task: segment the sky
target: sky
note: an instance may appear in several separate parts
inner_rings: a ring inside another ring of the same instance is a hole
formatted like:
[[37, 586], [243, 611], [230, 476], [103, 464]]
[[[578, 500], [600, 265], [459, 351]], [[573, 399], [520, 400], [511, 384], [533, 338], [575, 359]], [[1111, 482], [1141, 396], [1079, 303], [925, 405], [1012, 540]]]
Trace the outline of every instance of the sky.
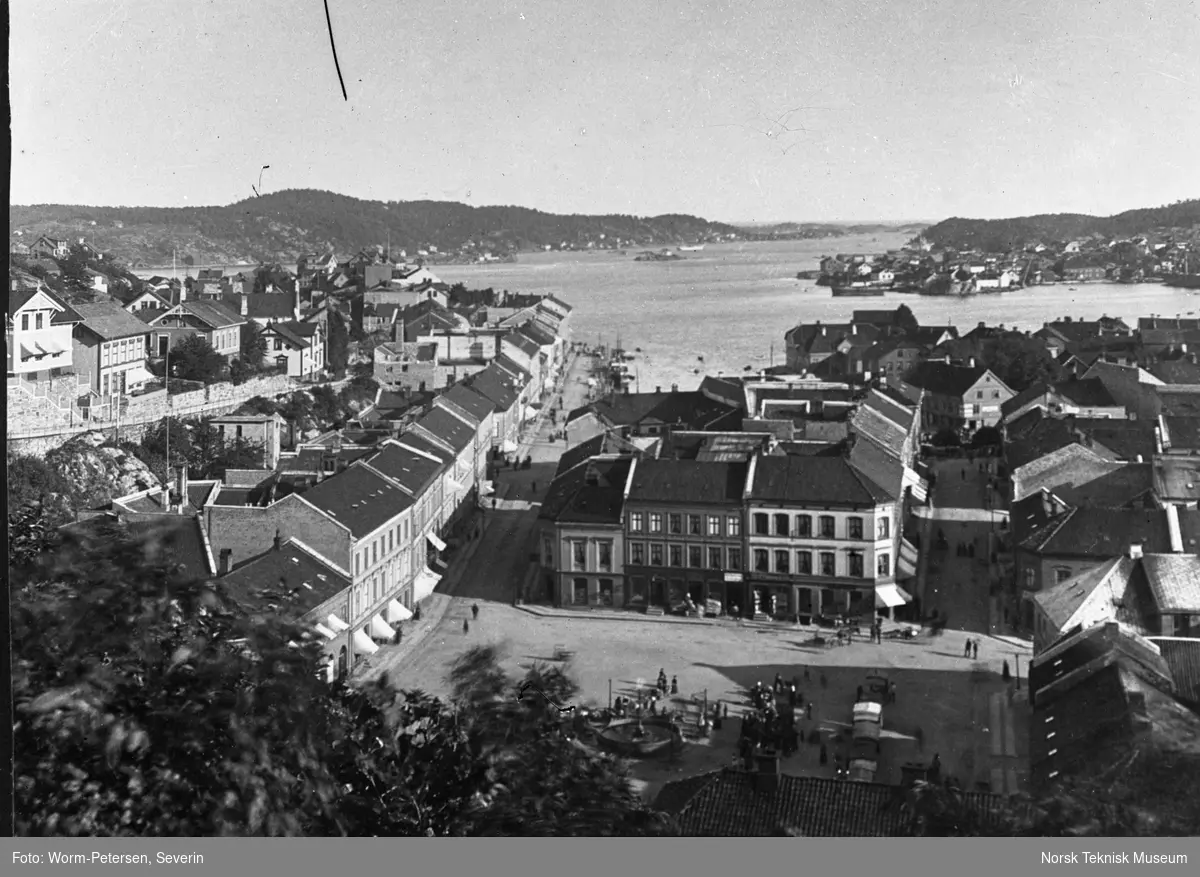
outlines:
[[327, 0], [347, 100], [343, 99], [321, 0], [26, 0], [10, 4], [10, 97], [12, 116], [11, 202], [141, 206], [219, 205], [279, 189], [316, 188], [376, 201], [453, 200], [475, 205], [512, 204], [558, 213], [694, 214], [717, 221], [935, 220], [951, 216], [990, 218], [1068, 211], [1103, 215], [1200, 196], [1200, 0], [605, 0], [425, 0]]

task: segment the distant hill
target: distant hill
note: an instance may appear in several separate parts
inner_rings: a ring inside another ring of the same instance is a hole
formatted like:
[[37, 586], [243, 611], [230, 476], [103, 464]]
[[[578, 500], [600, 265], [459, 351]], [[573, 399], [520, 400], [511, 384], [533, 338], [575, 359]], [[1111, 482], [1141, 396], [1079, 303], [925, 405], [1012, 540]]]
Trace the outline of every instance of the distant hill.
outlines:
[[995, 220], [981, 220], [958, 218], [947, 219], [925, 229], [921, 236], [936, 247], [982, 250], [988, 252], [1003, 252], [1034, 241], [1048, 245], [1097, 236], [1107, 239], [1130, 237], [1143, 234], [1157, 234], [1189, 239], [1200, 232], [1200, 198], [1155, 208], [1133, 210], [1108, 217], [1073, 214], [1054, 214]]
[[848, 223], [780, 222], [778, 223], [744, 223], [738, 224], [750, 239], [784, 239], [837, 237], [860, 234], [874, 234], [894, 232], [915, 233], [925, 227], [925, 223]]
[[587, 247], [638, 246], [714, 240], [722, 236], [742, 236], [737, 228], [692, 216], [558, 215], [515, 206], [474, 207], [460, 203], [431, 201], [393, 202], [366, 201], [319, 190], [282, 190], [227, 206], [170, 208], [39, 205], [10, 207], [10, 229], [23, 231], [22, 239], [30, 242], [42, 233], [74, 242], [81, 237], [132, 266], [170, 263], [173, 249], [199, 263], [288, 261], [305, 252], [332, 251], [344, 257], [367, 247], [391, 243], [394, 252], [404, 248], [412, 258], [416, 250], [436, 247], [440, 253], [509, 253], [552, 246]]

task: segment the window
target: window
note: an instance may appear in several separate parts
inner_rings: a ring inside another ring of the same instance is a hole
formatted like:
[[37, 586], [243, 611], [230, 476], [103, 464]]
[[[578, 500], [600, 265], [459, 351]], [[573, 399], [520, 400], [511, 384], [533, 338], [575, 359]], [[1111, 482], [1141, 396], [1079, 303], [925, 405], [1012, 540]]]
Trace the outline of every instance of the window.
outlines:
[[721, 559], [721, 549], [718, 547], [710, 547], [708, 550], [708, 565], [710, 569], [720, 570], [722, 568]]
[[797, 516], [797, 532], [800, 537], [810, 537], [812, 534], [812, 519], [811, 515], [804, 514]]
[[645, 547], [643, 543], [630, 543], [630, 561], [631, 565], [645, 565]]
[[387, 535], [388, 541], [388, 549], [387, 549], [389, 553], [394, 550], [394, 531], [389, 530]]
[[21, 327], [23, 331], [29, 331], [29, 314], [25, 313], [27, 314], [22, 314]]
[[1056, 583], [1061, 583], [1066, 581], [1072, 577], [1072, 571], [1067, 568], [1055, 568], [1055, 577]]
[[720, 536], [720, 515], [709, 515], [707, 520], [708, 528], [707, 534], [711, 537]]
[[689, 534], [698, 536], [702, 535], [702, 517], [699, 515], [689, 515]]
[[887, 553], [879, 553], [877, 561], [877, 574], [880, 576], [886, 576], [890, 575], [890, 555]]
[[600, 571], [609, 572], [612, 570], [612, 542], [605, 540], [597, 543], [598, 551], [598, 567]]
[[727, 555], [728, 563], [727, 568], [734, 571], [739, 571], [743, 568], [741, 548], [727, 548]]
[[543, 545], [543, 550], [544, 566], [549, 567], [553, 566], [553, 540], [548, 536], [544, 538]]
[[992, 393], [992, 398], [994, 399], [998, 399], [1002, 396], [999, 390], [994, 390]]
[[864, 576], [864, 557], [862, 552], [855, 551], [849, 553], [849, 576], [860, 578]]
[[356, 552], [355, 559], [355, 573], [356, 575], [361, 573], [361, 555]]
[[699, 568], [703, 566], [703, 551], [702, 546], [696, 545], [688, 545], [688, 567]]
[[581, 540], [576, 540], [571, 542], [572, 550], [572, 570], [586, 570], [586, 543]]
[[836, 556], [834, 552], [821, 552], [820, 556], [821, 574], [827, 576], [832, 576], [836, 575]]
[[740, 536], [740, 517], [736, 516], [727, 516], [726, 520], [727, 532], [727, 536], [732, 537], [736, 537]]
[[754, 518], [754, 532], [758, 535], [769, 535], [769, 515], [765, 513], [755, 513]]
[[779, 536], [788, 536], [790, 531], [790, 524], [789, 515], [785, 514], [777, 514], [774, 516], [775, 524], [775, 534]]
[[662, 533], [662, 516], [660, 513], [652, 512], [649, 516], [650, 533]]
[[812, 551], [797, 551], [797, 572], [801, 574], [808, 575], [812, 574]]
[[769, 569], [769, 560], [768, 551], [764, 549], [755, 549], [753, 554], [754, 560], [754, 567], [757, 572], [767, 572]]
[[889, 519], [881, 515], [878, 519], [877, 524], [877, 538], [882, 539], [889, 538]]
[[378, 563], [378, 541], [372, 544], [372, 564]]
[[671, 544], [669, 547], [669, 565], [673, 567], [683, 567], [683, 553], [682, 546], [677, 544]]
[[670, 534], [677, 535], [682, 534], [682, 515], [677, 513], [672, 513], [668, 515], [669, 530]]
[[660, 544], [652, 544], [650, 547], [650, 566], [663, 566], [663, 546]]
[[642, 512], [631, 512], [629, 526], [631, 532], [640, 532], [643, 530], [644, 520]]
[[599, 587], [599, 603], [603, 606], [613, 606], [613, 596], [614, 584], [612, 579], [602, 578], [598, 581]]
[[572, 601], [574, 605], [586, 605], [588, 601], [587, 596], [587, 588], [588, 582], [587, 578], [578, 577], [573, 579], [573, 590]]
[[820, 535], [824, 538], [833, 538], [835, 535], [835, 520], [833, 516], [823, 514], [820, 518]]
[[978, 404], [974, 404], [972, 407], [972, 413], [975, 415], [979, 415], [981, 412], [981, 406]]
[[41, 312], [37, 312], [35, 316], [35, 328], [41, 330], [43, 327], [44, 314]]
[[786, 574], [790, 572], [789, 556], [790, 552], [786, 550], [775, 550], [775, 570], [777, 573]]
[[983, 397], [983, 391], [977, 391], [976, 396], [977, 399], [982, 399]]
[[848, 519], [848, 536], [850, 539], [861, 540], [863, 537], [863, 518], [855, 516]]

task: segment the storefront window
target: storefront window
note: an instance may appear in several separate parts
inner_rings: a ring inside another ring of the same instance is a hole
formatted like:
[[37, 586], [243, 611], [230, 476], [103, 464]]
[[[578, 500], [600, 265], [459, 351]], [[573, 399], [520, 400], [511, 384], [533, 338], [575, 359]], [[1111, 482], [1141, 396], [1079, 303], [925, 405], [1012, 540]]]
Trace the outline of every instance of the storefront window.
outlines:
[[599, 604], [603, 606], [612, 606], [614, 591], [612, 579], [602, 578], [599, 581]]

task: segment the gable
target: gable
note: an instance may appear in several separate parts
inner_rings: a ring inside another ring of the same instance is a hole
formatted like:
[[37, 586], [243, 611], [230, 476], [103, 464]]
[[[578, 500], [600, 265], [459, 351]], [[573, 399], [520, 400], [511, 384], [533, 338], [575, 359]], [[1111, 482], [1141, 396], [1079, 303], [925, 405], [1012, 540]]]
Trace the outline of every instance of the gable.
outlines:
[[66, 309], [43, 290], [39, 288], [24, 302], [17, 307], [13, 312], [13, 317], [23, 312], [41, 310], [53, 310], [60, 313]]

